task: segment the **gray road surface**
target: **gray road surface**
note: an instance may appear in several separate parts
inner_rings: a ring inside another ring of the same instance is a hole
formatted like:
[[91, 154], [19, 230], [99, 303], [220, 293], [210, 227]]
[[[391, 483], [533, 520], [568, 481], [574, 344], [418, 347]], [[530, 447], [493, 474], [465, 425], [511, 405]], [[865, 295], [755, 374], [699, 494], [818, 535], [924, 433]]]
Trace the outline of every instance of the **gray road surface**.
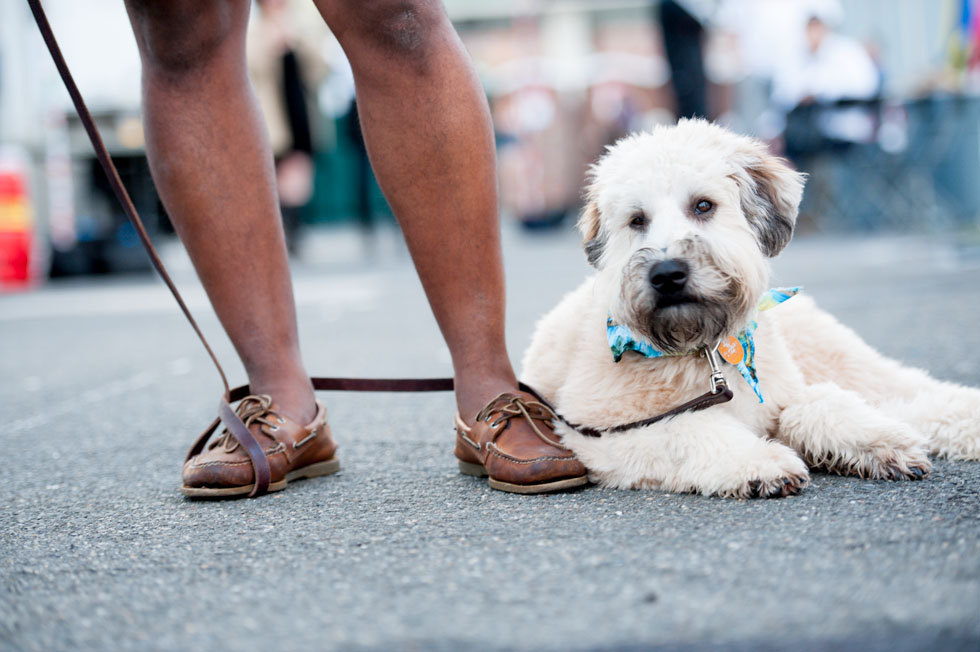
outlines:
[[[341, 448], [342, 473], [256, 500], [215, 503], [185, 501], [176, 489], [185, 447], [214, 415], [219, 379], [158, 281], [141, 278], [54, 284], [33, 293], [0, 297], [0, 390], [7, 417], [1, 435], [3, 478], [0, 489], [0, 648], [52, 650], [456, 649], [547, 650], [732, 649], [977, 650], [980, 646], [980, 464], [938, 462], [930, 479], [917, 483], [872, 482], [817, 474], [803, 496], [775, 501], [736, 501], [642, 491], [587, 490], [554, 496], [524, 497], [490, 491], [483, 481], [458, 475], [453, 457], [450, 395], [324, 395]], [[904, 238], [864, 240], [800, 239], [777, 261], [777, 284], [800, 284], [880, 349], [946, 379], [980, 385], [980, 250], [963, 243]], [[325, 375], [447, 375], [450, 363], [405, 252], [385, 233], [370, 259], [352, 231], [315, 235], [295, 272], [303, 343], [310, 370]], [[505, 230], [510, 303], [508, 341], [517, 360], [529, 339], [534, 320], [588, 272], [573, 234], [529, 237]], [[167, 256], [223, 360], [233, 358], [180, 251]]]

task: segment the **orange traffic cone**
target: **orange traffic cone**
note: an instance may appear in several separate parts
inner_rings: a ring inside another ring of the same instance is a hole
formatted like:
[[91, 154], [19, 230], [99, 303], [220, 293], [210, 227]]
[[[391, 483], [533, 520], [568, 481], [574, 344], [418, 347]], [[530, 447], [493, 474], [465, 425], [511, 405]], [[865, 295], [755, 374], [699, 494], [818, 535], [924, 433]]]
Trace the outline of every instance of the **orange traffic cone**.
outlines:
[[33, 226], [33, 219], [29, 200], [26, 193], [23, 173], [16, 169], [0, 169], [0, 289], [11, 289], [23, 287], [31, 280], [31, 261]]

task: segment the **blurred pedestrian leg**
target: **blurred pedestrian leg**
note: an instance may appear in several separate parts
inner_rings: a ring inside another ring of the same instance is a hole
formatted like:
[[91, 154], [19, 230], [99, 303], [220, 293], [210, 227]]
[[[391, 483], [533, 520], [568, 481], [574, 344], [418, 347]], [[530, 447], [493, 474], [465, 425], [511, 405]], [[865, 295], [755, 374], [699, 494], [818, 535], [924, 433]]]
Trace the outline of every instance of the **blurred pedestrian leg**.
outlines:
[[259, 0], [257, 13], [248, 30], [246, 51], [249, 73], [255, 87], [266, 125], [275, 162], [277, 186], [287, 245], [290, 253], [296, 253], [301, 235], [303, 211], [313, 195], [316, 105], [311, 100], [317, 87], [328, 74], [329, 68], [322, 51], [326, 30], [321, 23], [310, 25], [288, 0]]
[[672, 84], [676, 94], [678, 118], [708, 117], [707, 96], [707, 80], [703, 63], [702, 41], [704, 30], [700, 21], [681, 4], [673, 0], [663, 0], [659, 6], [659, 16], [663, 34], [664, 45], [670, 68]]

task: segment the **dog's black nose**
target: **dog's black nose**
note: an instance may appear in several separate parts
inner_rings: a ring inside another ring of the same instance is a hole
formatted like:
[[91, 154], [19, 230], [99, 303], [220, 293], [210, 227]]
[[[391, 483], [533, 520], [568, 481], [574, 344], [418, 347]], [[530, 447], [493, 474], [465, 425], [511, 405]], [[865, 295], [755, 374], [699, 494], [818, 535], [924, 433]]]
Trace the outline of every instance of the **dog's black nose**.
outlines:
[[650, 281], [655, 290], [662, 295], [676, 294], [682, 291], [687, 281], [689, 268], [683, 260], [672, 259], [657, 263], [650, 269]]

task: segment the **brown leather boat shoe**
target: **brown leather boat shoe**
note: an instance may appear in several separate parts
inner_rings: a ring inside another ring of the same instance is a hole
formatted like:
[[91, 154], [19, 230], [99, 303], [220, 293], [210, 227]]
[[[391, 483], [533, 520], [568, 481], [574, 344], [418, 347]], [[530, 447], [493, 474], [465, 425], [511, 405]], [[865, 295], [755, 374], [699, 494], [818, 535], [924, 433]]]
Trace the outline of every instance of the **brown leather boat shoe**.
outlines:
[[[250, 395], [242, 399], [235, 411], [261, 447], [268, 461], [270, 473], [269, 492], [284, 489], [291, 480], [329, 475], [339, 470], [339, 461], [335, 456], [337, 446], [333, 440], [326, 419], [326, 408], [317, 400], [317, 414], [309, 425], [302, 426], [281, 415], [269, 395]], [[246, 496], [250, 494], [254, 486], [254, 471], [250, 458], [229, 431], [225, 430], [205, 450], [185, 461], [182, 473], [183, 483], [182, 492], [189, 497], [215, 498]]]
[[488, 478], [491, 488], [514, 493], [533, 494], [566, 490], [588, 484], [588, 479], [585, 467], [560, 441], [551, 424], [556, 417], [552, 410], [542, 403], [515, 393], [503, 393], [494, 399], [478, 413], [473, 426], [468, 426], [457, 413], [455, 417], [456, 439], [455, 453], [461, 473]]

